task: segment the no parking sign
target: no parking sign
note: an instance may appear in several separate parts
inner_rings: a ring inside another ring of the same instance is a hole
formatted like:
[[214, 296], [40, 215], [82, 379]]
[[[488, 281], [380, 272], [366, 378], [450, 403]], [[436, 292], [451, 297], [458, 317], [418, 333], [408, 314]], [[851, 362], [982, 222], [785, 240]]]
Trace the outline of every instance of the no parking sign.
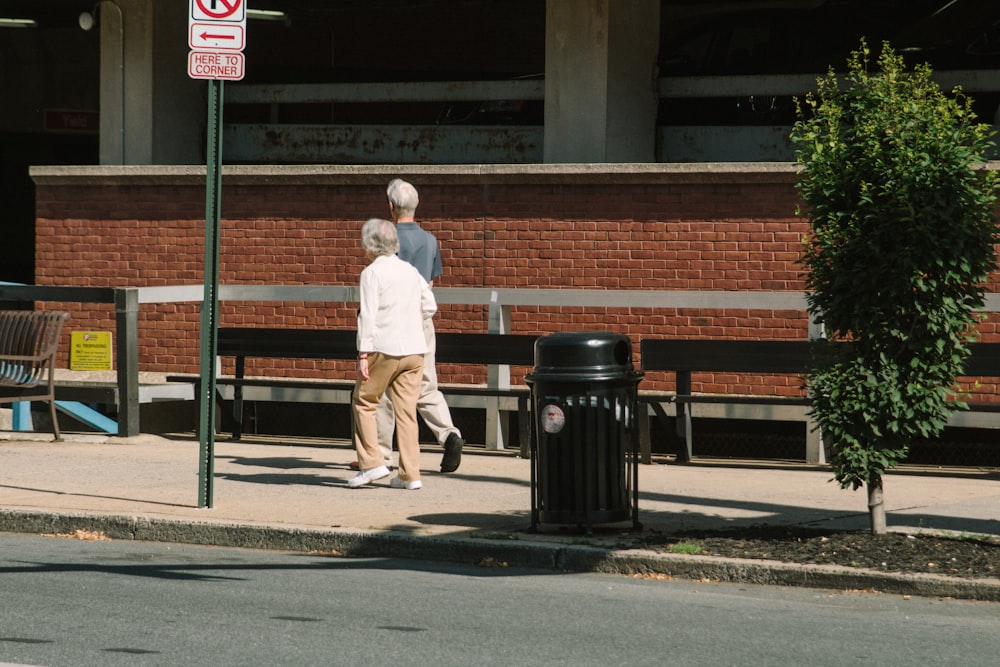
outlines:
[[221, 21], [244, 22], [246, 18], [246, 8], [243, 0], [191, 0], [191, 19], [197, 21]]

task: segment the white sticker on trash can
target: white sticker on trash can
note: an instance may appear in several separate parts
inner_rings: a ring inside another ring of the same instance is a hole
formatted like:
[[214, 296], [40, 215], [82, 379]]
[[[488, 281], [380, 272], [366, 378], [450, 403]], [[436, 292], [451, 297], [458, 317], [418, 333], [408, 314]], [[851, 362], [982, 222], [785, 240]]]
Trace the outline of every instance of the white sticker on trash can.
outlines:
[[548, 404], [542, 408], [540, 415], [542, 429], [547, 433], [554, 434], [560, 432], [563, 428], [565, 424], [565, 415], [563, 411], [559, 406], [552, 404]]

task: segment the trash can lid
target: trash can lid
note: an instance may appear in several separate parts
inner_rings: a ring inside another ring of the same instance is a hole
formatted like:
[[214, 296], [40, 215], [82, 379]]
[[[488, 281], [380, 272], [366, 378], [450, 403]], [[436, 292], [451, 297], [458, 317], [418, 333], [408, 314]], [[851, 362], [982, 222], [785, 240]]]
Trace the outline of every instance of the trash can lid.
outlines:
[[558, 375], [577, 374], [585, 376], [611, 374], [615, 376], [629, 374], [633, 372], [631, 341], [627, 336], [611, 332], [560, 332], [539, 337], [535, 342], [534, 355], [535, 362], [534, 375], [556, 374]]

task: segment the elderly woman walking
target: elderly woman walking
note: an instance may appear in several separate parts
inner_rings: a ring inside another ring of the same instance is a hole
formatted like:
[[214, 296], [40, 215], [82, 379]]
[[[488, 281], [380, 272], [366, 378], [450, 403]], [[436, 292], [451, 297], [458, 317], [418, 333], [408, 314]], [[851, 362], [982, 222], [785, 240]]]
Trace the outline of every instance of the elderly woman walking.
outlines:
[[412, 265], [396, 256], [400, 246], [395, 226], [390, 220], [370, 219], [363, 225], [361, 239], [370, 263], [361, 273], [357, 339], [359, 374], [352, 403], [355, 427], [354, 441], [360, 469], [357, 475], [348, 481], [348, 487], [358, 488], [391, 474], [378, 443], [376, 409], [385, 392], [394, 406], [399, 457], [399, 475], [390, 481], [390, 487], [413, 490], [421, 488], [418, 439], [417, 406], [423, 372], [424, 357], [427, 347], [423, 332], [423, 321], [436, 313], [436, 303], [429, 284]]

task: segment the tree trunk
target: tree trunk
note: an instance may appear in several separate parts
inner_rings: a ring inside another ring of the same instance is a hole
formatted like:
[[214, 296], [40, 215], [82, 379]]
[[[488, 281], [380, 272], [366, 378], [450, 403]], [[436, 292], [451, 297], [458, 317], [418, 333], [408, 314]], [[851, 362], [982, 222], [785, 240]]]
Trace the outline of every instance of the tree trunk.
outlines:
[[883, 499], [883, 481], [881, 475], [874, 475], [869, 479], [867, 484], [868, 496], [868, 503], [871, 529], [872, 535], [885, 535], [887, 532], [886, 517]]

